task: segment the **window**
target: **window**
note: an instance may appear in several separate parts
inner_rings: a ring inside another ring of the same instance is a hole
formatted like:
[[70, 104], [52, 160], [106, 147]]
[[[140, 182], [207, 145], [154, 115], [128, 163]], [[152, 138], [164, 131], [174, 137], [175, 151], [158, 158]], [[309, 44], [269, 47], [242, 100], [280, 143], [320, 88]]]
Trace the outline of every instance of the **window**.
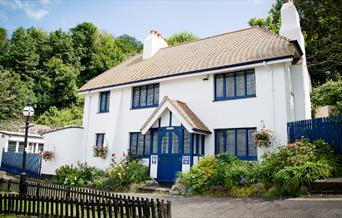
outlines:
[[249, 97], [255, 97], [256, 95], [255, 74], [255, 70], [248, 70], [246, 71], [242, 71], [230, 73], [222, 74], [215, 75], [215, 100], [220, 100], [235, 99]]
[[159, 102], [159, 84], [150, 84], [152, 85], [148, 85], [136, 87], [133, 88], [132, 101], [132, 107], [133, 109], [144, 108], [154, 107], [158, 106]]
[[254, 139], [253, 134], [256, 130], [256, 128], [239, 128], [237, 129], [223, 129], [215, 130], [215, 152], [216, 154], [224, 152], [228, 152], [230, 154], [234, 155], [243, 160], [257, 160], [257, 154], [256, 145]]
[[15, 152], [16, 150], [16, 142], [14, 141], [9, 141], [8, 143], [8, 147], [7, 151], [10, 152]]
[[44, 144], [43, 143], [39, 143], [38, 146], [38, 152], [40, 152], [44, 150]]
[[18, 152], [23, 152], [24, 150], [25, 145], [24, 142], [19, 142]]
[[104, 140], [105, 134], [103, 133], [97, 133], [96, 136], [96, 144], [94, 145], [99, 146], [103, 146], [104, 144]]
[[107, 92], [100, 92], [100, 98], [99, 107], [99, 111], [100, 113], [109, 112], [109, 108], [110, 96], [110, 91], [105, 91]]
[[204, 135], [194, 134], [193, 137], [194, 137], [193, 146], [193, 154], [196, 155], [203, 155], [204, 153]]
[[158, 151], [158, 131], [154, 129], [152, 129], [144, 135], [138, 132], [136, 132], [130, 133], [130, 155], [135, 157], [139, 157], [146, 156], [151, 154], [156, 154]]

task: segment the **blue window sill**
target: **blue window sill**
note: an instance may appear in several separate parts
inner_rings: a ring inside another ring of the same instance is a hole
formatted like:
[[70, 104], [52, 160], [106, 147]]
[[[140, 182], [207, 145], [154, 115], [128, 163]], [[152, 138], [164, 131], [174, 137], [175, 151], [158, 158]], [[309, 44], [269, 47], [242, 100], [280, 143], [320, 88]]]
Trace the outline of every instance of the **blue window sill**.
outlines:
[[243, 96], [227, 97], [218, 97], [213, 100], [213, 102], [219, 101], [234, 100], [243, 99], [250, 98], [254, 98], [257, 96], [255, 95], [249, 95], [247, 96]]
[[108, 113], [109, 111], [110, 110], [106, 111], [98, 111], [98, 113]]
[[160, 105], [150, 105], [152, 106], [138, 107], [132, 107], [131, 110], [141, 109], [154, 108], [158, 107]]
[[256, 161], [257, 160], [257, 156], [246, 156], [240, 157], [242, 156], [237, 156], [240, 160], [249, 161]]

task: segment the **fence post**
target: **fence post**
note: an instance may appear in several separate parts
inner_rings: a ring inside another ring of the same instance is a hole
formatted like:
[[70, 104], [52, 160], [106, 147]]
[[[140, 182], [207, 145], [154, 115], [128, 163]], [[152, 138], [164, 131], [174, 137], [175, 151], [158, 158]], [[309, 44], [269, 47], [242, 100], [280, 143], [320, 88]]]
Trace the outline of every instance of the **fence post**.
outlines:
[[167, 201], [167, 218], [171, 218], [171, 201]]
[[37, 183], [36, 186], [36, 197], [39, 197], [40, 187], [40, 183]]

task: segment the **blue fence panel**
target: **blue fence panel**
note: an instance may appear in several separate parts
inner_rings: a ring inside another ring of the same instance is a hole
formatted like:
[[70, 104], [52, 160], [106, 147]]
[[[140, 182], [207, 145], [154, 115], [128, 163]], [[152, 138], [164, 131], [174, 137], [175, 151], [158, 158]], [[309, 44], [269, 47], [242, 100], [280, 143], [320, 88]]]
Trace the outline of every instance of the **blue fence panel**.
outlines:
[[[12, 174], [18, 175], [21, 174], [23, 153], [11, 152], [3, 152], [1, 164], [1, 170], [4, 171], [8, 172]], [[41, 165], [42, 159], [40, 155], [38, 154], [31, 153], [27, 153], [26, 166], [26, 174], [31, 177], [39, 177], [41, 172]]]
[[304, 137], [312, 142], [316, 140], [322, 139], [334, 147], [335, 147], [338, 153], [342, 154], [342, 119], [341, 115], [336, 117], [328, 117], [297, 121], [288, 123], [288, 130], [289, 142], [293, 142], [300, 139]]

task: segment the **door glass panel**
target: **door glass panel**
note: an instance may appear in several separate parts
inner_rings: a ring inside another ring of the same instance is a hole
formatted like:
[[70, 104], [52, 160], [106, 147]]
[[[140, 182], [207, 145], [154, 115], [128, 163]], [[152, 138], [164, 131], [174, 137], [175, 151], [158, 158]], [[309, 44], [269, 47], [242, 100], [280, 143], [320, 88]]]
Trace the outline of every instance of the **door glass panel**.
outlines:
[[8, 144], [8, 152], [15, 152], [16, 150], [16, 142], [14, 141], [9, 141]]
[[162, 137], [161, 144], [161, 153], [168, 153], [168, 148], [169, 140], [168, 133], [167, 133]]
[[158, 131], [154, 130], [153, 133], [153, 151], [152, 151], [155, 155], [158, 151]]
[[246, 146], [247, 143], [246, 138], [246, 130], [244, 129], [238, 129], [237, 132], [237, 156], [242, 156], [242, 157], [247, 155], [247, 151]]
[[227, 148], [227, 152], [230, 154], [235, 155], [235, 130], [227, 130], [226, 134]]
[[244, 96], [245, 94], [245, 79], [244, 72], [239, 72], [237, 73], [236, 74], [236, 96]]
[[253, 134], [257, 131], [254, 129], [249, 129], [248, 132], [248, 156], [257, 156], [257, 152], [256, 147], [255, 140], [253, 136]]
[[179, 138], [176, 134], [176, 133], [172, 131], [171, 133], [172, 135], [172, 144], [171, 153], [175, 154], [179, 153]]
[[186, 130], [184, 128], [184, 152], [185, 154], [189, 154], [190, 152], [190, 133]]

